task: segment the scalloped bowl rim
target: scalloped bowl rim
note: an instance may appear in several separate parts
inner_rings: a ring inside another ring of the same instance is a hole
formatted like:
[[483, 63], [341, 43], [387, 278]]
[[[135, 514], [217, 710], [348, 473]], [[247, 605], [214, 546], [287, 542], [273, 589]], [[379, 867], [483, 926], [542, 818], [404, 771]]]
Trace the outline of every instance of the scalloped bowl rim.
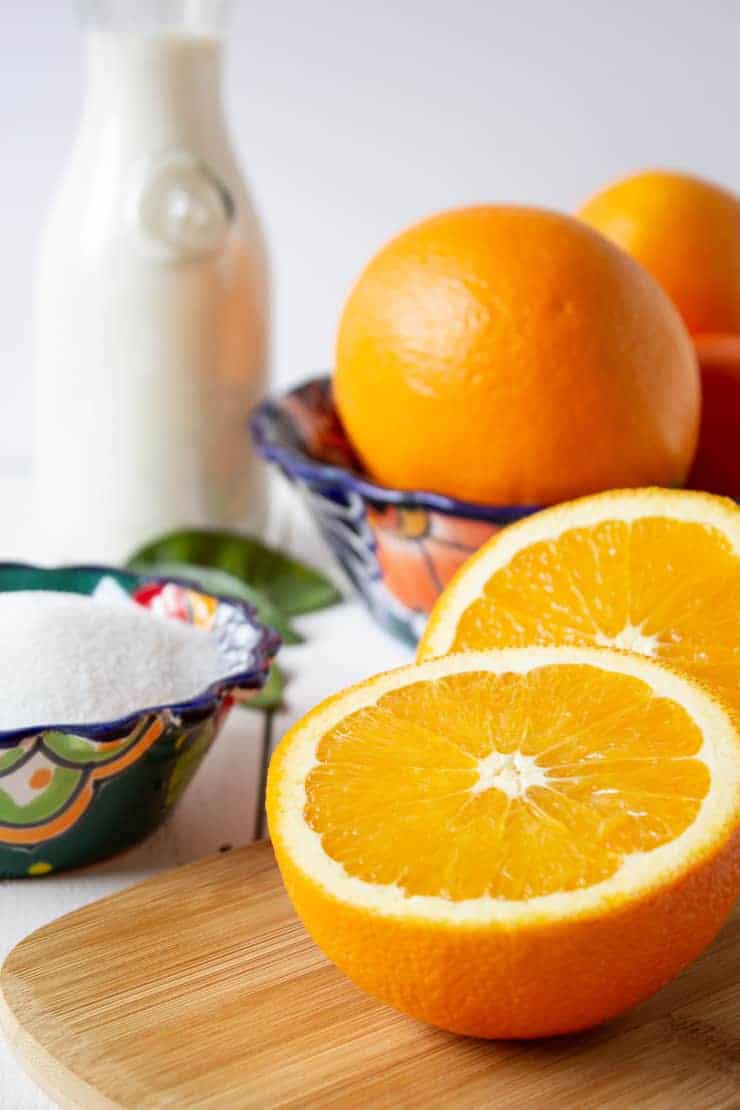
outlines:
[[66, 565], [46, 567], [24, 562], [0, 561], [0, 574], [13, 569], [42, 574], [60, 573], [94, 573], [129, 578], [141, 585], [149, 584], [178, 585], [231, 606], [239, 611], [247, 623], [259, 633], [258, 641], [248, 650], [256, 662], [246, 670], [217, 679], [195, 697], [187, 700], [141, 707], [122, 717], [86, 725], [78, 723], [44, 724], [0, 731], [0, 750], [15, 747], [22, 741], [45, 732], [62, 732], [98, 741], [110, 736], [124, 735], [143, 717], [167, 712], [174, 716], [183, 716], [194, 713], [206, 715], [213, 712], [232, 689], [260, 689], [265, 683], [271, 663], [281, 644], [281, 638], [276, 631], [256, 619], [256, 611], [253, 606], [239, 599], [204, 591], [197, 583], [185, 578], [142, 574], [122, 568], [96, 564]]
[[293, 446], [271, 441], [265, 425], [275, 411], [280, 409], [282, 399], [301, 392], [315, 383], [325, 383], [331, 380], [331, 375], [321, 375], [307, 380], [261, 402], [253, 411], [249, 419], [249, 426], [256, 448], [264, 458], [283, 467], [291, 473], [305, 479], [322, 481], [345, 487], [373, 502], [391, 505], [412, 506], [470, 519], [483, 520], [494, 524], [510, 523], [541, 510], [546, 505], [515, 505], [497, 506], [458, 499], [430, 491], [397, 489], [378, 484], [365, 477], [339, 465], [322, 462]]

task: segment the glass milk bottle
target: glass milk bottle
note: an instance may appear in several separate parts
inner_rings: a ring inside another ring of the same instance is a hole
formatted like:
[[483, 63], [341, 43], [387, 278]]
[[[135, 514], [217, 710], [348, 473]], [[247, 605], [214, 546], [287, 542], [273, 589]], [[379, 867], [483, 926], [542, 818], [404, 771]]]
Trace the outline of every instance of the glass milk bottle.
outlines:
[[76, 144], [50, 213], [41, 248], [36, 306], [35, 457], [41, 532], [48, 560], [120, 561], [138, 545], [167, 530], [183, 526], [259, 527], [264, 510], [264, 479], [251, 452], [246, 425], [248, 413], [266, 385], [268, 310], [267, 268], [261, 231], [234, 157], [223, 115], [220, 78], [227, 5], [220, 0], [90, 0], [82, 5], [88, 70], [86, 98]]

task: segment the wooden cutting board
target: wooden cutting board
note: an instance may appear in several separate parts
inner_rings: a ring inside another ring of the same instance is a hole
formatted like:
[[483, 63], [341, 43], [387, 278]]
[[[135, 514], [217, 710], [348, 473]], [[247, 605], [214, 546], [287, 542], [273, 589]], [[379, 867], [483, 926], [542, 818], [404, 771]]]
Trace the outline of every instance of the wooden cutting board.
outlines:
[[71, 914], [33, 934], [10, 954], [0, 975], [0, 1020], [19, 1057], [38, 1082], [63, 1106], [144, 1108], [339, 1107], [555, 1108], [654, 1107], [669, 1110], [736, 1110], [740, 1105], [740, 916], [737, 912], [713, 947], [676, 982], [623, 1018], [589, 1034], [538, 1042], [484, 1042], [462, 1039], [416, 1023], [363, 995], [323, 958], [292, 913], [268, 845], [261, 843], [178, 869]]

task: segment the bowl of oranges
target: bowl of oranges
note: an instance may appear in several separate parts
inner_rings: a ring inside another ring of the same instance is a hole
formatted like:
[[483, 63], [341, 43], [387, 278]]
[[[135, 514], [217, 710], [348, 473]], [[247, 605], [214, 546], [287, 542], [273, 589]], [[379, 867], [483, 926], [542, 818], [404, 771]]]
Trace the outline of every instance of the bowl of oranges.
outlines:
[[734, 194], [686, 174], [650, 171], [611, 186], [584, 205], [577, 218], [546, 209], [491, 204], [443, 212], [411, 227], [385, 245], [368, 263], [349, 294], [337, 330], [334, 371], [264, 403], [254, 413], [251, 426], [257, 449], [299, 487], [326, 540], [374, 614], [395, 633], [416, 642], [439, 595], [469, 556], [496, 532], [539, 509], [609, 489], [689, 486], [737, 497], [740, 490], [740, 203]]
[[458, 499], [430, 491], [396, 489], [373, 480], [356, 455], [337, 412], [331, 375], [318, 376], [259, 406], [251, 418], [252, 436], [261, 455], [277, 467], [300, 492], [314, 521], [355, 589], [381, 624], [406, 642], [416, 643], [439, 594], [466, 560], [501, 528], [536, 511], [536, 506], [495, 506]]

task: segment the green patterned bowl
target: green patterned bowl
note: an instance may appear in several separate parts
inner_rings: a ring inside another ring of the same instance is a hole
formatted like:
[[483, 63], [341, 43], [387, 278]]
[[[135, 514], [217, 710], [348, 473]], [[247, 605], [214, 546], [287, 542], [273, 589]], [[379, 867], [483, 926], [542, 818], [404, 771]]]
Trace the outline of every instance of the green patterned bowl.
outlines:
[[110, 579], [137, 603], [171, 619], [183, 620], [213, 632], [223, 664], [223, 676], [195, 699], [180, 703], [140, 708], [127, 717], [104, 723], [77, 726], [42, 724], [36, 727], [0, 732], [0, 878], [39, 876], [92, 862], [111, 855], [139, 841], [161, 824], [183, 793], [217, 735], [233, 702], [252, 698], [263, 685], [280, 642], [278, 635], [255, 620], [253, 610], [242, 602], [206, 594], [187, 582], [138, 575], [104, 567], [67, 567], [50, 569], [0, 562], [0, 591], [52, 590], [89, 595]]

